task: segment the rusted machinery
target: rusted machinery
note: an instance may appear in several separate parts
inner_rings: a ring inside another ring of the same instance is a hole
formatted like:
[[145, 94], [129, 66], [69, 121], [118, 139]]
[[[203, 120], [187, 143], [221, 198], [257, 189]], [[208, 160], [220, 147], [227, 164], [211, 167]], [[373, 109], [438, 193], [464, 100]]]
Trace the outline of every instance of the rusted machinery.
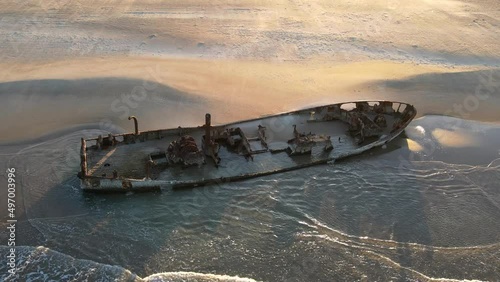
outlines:
[[177, 164], [181, 164], [187, 166], [197, 165], [199, 166], [205, 163], [205, 160], [203, 154], [199, 149], [194, 138], [188, 135], [180, 136], [176, 141], [171, 142], [167, 150], [168, 159], [173, 163]]
[[324, 144], [324, 151], [328, 152], [334, 149], [331, 140], [331, 136], [323, 135], [319, 135], [311, 133], [307, 134], [298, 132], [296, 125], [293, 125], [294, 130], [293, 133], [295, 138], [288, 140], [289, 146], [286, 151], [291, 155], [311, 154], [313, 147], [319, 144]]

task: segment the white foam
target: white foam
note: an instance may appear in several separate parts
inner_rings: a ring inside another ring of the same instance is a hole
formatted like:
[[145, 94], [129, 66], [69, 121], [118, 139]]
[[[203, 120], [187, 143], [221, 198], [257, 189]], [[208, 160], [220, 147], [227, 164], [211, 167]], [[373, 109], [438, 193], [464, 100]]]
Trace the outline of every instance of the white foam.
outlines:
[[[28, 246], [18, 246], [16, 250], [17, 257], [16, 261], [17, 275], [8, 275], [5, 263], [0, 265], [0, 281], [19, 281], [23, 279], [27, 281], [80, 281], [84, 280], [89, 281], [136, 281], [159, 282], [165, 281], [174, 282], [178, 281], [191, 282], [255, 282], [256, 280], [234, 276], [209, 274], [190, 272], [167, 272], [154, 274], [145, 278], [141, 278], [127, 269], [117, 266], [109, 265], [96, 262], [90, 260], [76, 259], [68, 255], [55, 251], [43, 246], [34, 247]], [[5, 257], [10, 248], [6, 246], [0, 246], [0, 256]]]
[[419, 126], [408, 126], [405, 130], [406, 135], [410, 138], [413, 139], [420, 139], [425, 137], [426, 132], [425, 130], [422, 126], [418, 125]]
[[211, 274], [207, 274], [191, 272], [167, 272], [163, 273], [159, 273], [144, 278], [144, 281], [153, 282], [173, 281], [200, 282], [205, 282], [203, 281], [212, 282], [218, 281], [231, 282], [255, 282], [255, 280], [248, 278], [243, 278], [235, 276], [221, 275]]

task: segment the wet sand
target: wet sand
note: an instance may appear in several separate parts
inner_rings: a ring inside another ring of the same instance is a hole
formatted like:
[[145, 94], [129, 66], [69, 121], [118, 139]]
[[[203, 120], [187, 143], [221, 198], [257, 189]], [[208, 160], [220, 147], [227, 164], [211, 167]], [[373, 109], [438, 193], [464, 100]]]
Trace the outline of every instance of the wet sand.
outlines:
[[[437, 65], [424, 65], [379, 61], [333, 64], [318, 61], [270, 63], [254, 61], [190, 59], [142, 58], [108, 58], [104, 59], [77, 59], [35, 64], [24, 64], [14, 71], [3, 74], [7, 81], [0, 84], [0, 92], [6, 102], [2, 106], [2, 117], [16, 120], [15, 124], [5, 123], [0, 126], [0, 131], [10, 133], [2, 135], [1, 141], [31, 138], [62, 129], [69, 124], [91, 123], [109, 119], [121, 128], [128, 128], [129, 124], [124, 113], [138, 116], [144, 129], [175, 127], [179, 125], [197, 125], [204, 112], [212, 112], [216, 122], [221, 123], [320, 104], [367, 99], [382, 99], [408, 101], [416, 106], [420, 114], [441, 114], [486, 121], [498, 121], [500, 117], [496, 109], [499, 104], [500, 75], [497, 71], [468, 66], [451, 68]], [[475, 99], [466, 113], [455, 111], [454, 104], [472, 103], [464, 101], [469, 96], [475, 97], [475, 89], [486, 79], [492, 81], [493, 92], [489, 93], [487, 99]], [[127, 103], [127, 97], [133, 102]]]

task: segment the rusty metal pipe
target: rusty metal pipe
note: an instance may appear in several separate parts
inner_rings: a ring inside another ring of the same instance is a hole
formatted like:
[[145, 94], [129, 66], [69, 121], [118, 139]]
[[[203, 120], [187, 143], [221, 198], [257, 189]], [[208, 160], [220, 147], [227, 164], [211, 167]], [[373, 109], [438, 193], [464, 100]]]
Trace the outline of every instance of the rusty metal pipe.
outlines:
[[82, 179], [87, 176], [87, 163], [86, 146], [86, 142], [84, 138], [81, 138], [81, 148], [80, 152], [81, 164], [81, 175]]
[[134, 121], [135, 131], [135, 135], [139, 135], [138, 124], [137, 118], [134, 116], [129, 116], [128, 119], [129, 120], [133, 119]]
[[211, 142], [211, 116], [208, 112], [205, 116], [205, 144], [208, 146]]

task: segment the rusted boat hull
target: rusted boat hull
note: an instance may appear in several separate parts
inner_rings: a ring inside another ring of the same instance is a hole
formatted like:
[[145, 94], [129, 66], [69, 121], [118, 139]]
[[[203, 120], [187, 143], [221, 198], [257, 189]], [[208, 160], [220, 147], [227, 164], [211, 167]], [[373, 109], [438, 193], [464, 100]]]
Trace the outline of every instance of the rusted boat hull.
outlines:
[[197, 127], [164, 129], [140, 132], [137, 125], [137, 119], [131, 117], [136, 124], [135, 132], [82, 140], [81, 149], [81, 169], [79, 173], [83, 190], [95, 192], [121, 192], [187, 188], [232, 182], [320, 165], [361, 153], [376, 147], [386, 144], [398, 136], [417, 114], [413, 106], [405, 103], [385, 101], [359, 101], [321, 106], [222, 125], [211, 126], [211, 116], [207, 114], [203, 125]]

